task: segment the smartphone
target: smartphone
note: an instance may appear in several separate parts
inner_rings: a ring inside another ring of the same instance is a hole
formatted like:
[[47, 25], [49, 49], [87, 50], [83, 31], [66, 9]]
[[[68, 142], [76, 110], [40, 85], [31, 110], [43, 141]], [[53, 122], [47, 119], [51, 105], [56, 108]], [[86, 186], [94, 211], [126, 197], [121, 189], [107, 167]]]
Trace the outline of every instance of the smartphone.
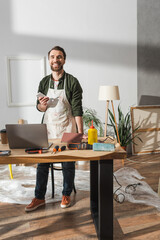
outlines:
[[42, 93], [41, 92], [37, 93], [36, 97], [37, 95], [37, 98], [41, 97], [45, 97], [46, 96]]

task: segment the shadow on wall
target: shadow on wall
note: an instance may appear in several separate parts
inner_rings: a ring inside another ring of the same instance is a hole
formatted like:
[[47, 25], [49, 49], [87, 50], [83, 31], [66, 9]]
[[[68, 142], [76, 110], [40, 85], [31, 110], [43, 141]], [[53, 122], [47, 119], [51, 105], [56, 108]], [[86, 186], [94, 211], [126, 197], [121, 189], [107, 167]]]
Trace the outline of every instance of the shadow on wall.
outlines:
[[144, 45], [138, 44], [137, 49], [138, 54], [137, 59], [137, 64], [139, 69], [142, 69], [146, 71], [147, 72], [159, 72], [160, 70], [160, 47], [158, 46], [148, 45]]
[[1, 48], [2, 54], [4, 50], [4, 55], [9, 54], [21, 53], [34, 54], [46, 54], [50, 48], [57, 44], [63, 46], [67, 51], [67, 55], [71, 57], [69, 58], [82, 60], [84, 61], [106, 63], [115, 66], [115, 65], [128, 67], [131, 68], [135, 68], [136, 54], [136, 47], [139, 54], [137, 59], [138, 67], [147, 71], [160, 71], [160, 47], [158, 46], [144, 44], [138, 44], [138, 46], [128, 43], [117, 43], [102, 41], [86, 40], [82, 40], [63, 38], [59, 38], [43, 36], [28, 35], [22, 34], [18, 34], [13, 31], [12, 26], [13, 22], [11, 18], [12, 14], [12, 6], [11, 1], [7, 1], [3, 0], [0, 6], [0, 19], [5, 26], [5, 31], [3, 31], [1, 38], [2, 45], [7, 46], [7, 51], [5, 48]]
[[0, 20], [5, 21], [5, 29], [3, 32], [1, 39], [3, 46], [3, 41], [5, 46], [2, 50], [2, 55], [11, 54], [15, 55], [16, 54], [22, 53], [43, 55], [44, 53], [47, 54], [48, 50], [55, 45], [59, 45], [63, 47], [66, 51], [68, 56], [73, 59], [91, 62], [96, 62], [116, 66], [123, 66], [131, 68], [134, 68], [136, 63], [136, 50], [137, 46], [133, 44], [127, 43], [129, 44], [123, 43], [117, 43], [104, 41], [100, 41], [92, 39], [84, 40], [83, 38], [79, 40], [65, 37], [50, 37], [43, 35], [32, 35], [26, 34], [16, 33], [13, 28], [13, 22], [11, 18], [13, 14], [12, 13], [12, 6], [11, 1], [5, 1], [3, 0], [3, 4], [0, 4]]
[[140, 100], [138, 105], [140, 106], [143, 105], [160, 105], [160, 97], [158, 96], [143, 95], [141, 95]]

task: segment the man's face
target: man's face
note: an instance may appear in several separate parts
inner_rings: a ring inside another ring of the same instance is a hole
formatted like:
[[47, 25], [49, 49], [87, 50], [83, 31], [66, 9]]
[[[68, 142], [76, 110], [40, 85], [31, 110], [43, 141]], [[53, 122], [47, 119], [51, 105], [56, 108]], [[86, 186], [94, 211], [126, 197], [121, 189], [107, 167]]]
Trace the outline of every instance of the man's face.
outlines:
[[58, 50], [53, 50], [50, 52], [49, 59], [49, 63], [52, 71], [58, 72], [63, 69], [63, 64], [64, 66], [65, 62], [64, 56], [62, 52]]

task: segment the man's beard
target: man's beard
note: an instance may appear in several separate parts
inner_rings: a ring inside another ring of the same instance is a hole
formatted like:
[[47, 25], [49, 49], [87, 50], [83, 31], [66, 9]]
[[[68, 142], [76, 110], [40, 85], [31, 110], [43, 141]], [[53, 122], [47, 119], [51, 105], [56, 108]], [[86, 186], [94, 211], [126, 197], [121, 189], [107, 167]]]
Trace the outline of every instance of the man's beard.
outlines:
[[59, 68], [55, 68], [52, 66], [50, 66], [52, 71], [57, 72], [61, 71], [63, 68], [62, 64]]

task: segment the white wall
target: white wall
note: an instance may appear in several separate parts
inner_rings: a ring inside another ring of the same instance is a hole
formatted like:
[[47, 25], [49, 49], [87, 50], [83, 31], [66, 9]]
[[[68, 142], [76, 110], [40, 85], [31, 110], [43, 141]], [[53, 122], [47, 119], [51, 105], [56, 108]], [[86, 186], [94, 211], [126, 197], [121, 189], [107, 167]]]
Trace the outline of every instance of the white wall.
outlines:
[[[79, 1], [71, 0], [63, 0], [59, 1], [49, 0], [0, 0], [0, 32], [1, 38], [0, 51], [0, 128], [4, 128], [6, 123], [17, 123], [18, 119], [22, 118], [28, 121], [28, 123], [35, 123], [41, 121], [42, 114], [37, 111], [34, 106], [20, 107], [8, 107], [7, 102], [7, 76], [5, 56], [46, 56], [48, 51], [55, 45], [60, 45], [66, 50], [67, 56], [67, 60], [65, 66], [65, 70], [78, 78], [84, 90], [83, 106], [94, 108], [103, 121], [105, 113], [105, 102], [98, 101], [98, 89], [100, 85], [119, 85], [121, 101], [121, 105], [125, 112], [130, 108], [128, 107], [137, 103], [137, 6], [137, 0], [83, 0]], [[32, 94], [38, 90], [30, 86]], [[47, 61], [46, 65], [47, 69], [47, 74], [50, 73]], [[17, 87], [17, 92], [22, 90]]]

